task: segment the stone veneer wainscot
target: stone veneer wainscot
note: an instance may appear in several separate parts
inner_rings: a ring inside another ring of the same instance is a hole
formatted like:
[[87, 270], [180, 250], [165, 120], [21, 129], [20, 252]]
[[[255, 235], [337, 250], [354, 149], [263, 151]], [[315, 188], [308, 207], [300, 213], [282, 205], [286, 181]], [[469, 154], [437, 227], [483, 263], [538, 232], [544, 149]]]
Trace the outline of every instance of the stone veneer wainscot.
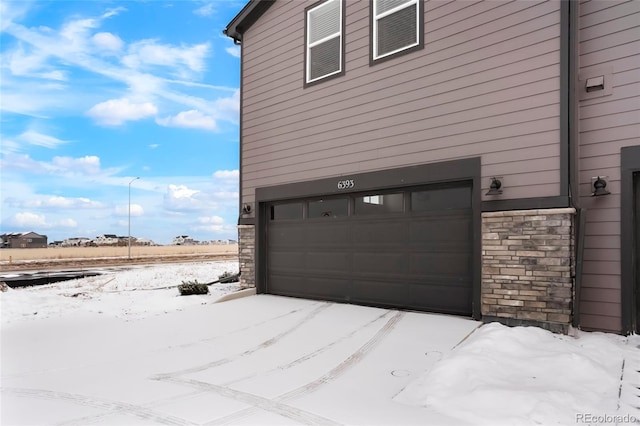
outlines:
[[572, 299], [574, 288], [574, 226], [575, 208], [493, 212], [482, 214], [482, 297], [481, 308], [484, 322], [495, 320], [511, 325], [536, 325], [557, 332], [568, 333], [572, 312]]
[[239, 264], [241, 275], [240, 283], [242, 287], [255, 287], [255, 229], [254, 225], [238, 225], [239, 243]]

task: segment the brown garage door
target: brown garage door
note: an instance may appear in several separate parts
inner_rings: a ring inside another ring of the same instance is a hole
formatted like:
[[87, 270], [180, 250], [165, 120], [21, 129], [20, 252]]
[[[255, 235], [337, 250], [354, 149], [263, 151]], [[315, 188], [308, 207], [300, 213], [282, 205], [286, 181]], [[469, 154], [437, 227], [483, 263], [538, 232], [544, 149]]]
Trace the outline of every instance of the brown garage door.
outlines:
[[373, 192], [273, 203], [268, 206], [266, 292], [273, 294], [373, 305], [468, 315], [472, 314], [472, 237], [471, 186], [458, 185], [435, 185], [390, 191]]

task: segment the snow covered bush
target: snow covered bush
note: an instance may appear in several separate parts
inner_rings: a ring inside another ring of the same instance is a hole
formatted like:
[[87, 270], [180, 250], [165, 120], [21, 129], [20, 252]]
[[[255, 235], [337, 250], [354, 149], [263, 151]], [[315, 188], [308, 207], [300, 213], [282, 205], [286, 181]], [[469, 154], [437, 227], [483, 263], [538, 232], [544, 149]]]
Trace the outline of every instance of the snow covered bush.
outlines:
[[209, 293], [209, 289], [207, 285], [200, 283], [196, 280], [197, 281], [191, 281], [183, 282], [178, 288], [180, 295], [191, 295], [196, 294], [200, 295]]

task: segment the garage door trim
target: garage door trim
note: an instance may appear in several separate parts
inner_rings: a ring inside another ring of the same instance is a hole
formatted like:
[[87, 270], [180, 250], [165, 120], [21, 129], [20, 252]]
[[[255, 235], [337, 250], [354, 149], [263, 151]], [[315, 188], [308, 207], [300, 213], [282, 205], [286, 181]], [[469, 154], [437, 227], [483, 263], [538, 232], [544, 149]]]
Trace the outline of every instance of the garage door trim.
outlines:
[[[266, 231], [270, 213], [267, 209], [268, 202], [336, 195], [343, 193], [349, 194], [390, 189], [398, 189], [440, 183], [469, 181], [472, 188], [472, 221], [473, 225], [472, 262], [472, 316], [477, 319], [481, 318], [480, 306], [481, 284], [481, 210], [480, 173], [481, 167], [480, 158], [476, 158], [436, 163], [326, 178], [317, 180], [266, 187], [256, 188], [257, 219], [256, 224], [256, 285], [258, 293], [264, 293], [266, 289]], [[338, 190], [338, 182], [353, 182], [352, 186]]]

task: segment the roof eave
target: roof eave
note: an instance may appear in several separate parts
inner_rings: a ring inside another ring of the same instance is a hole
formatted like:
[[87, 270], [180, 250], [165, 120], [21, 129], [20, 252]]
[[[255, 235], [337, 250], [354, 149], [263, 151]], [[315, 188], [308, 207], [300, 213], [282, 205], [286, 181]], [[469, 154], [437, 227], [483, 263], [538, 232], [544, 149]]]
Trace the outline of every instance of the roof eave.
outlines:
[[233, 39], [235, 44], [241, 44], [243, 33], [253, 25], [257, 20], [276, 0], [250, 0], [245, 6], [227, 25], [223, 31], [224, 34]]

